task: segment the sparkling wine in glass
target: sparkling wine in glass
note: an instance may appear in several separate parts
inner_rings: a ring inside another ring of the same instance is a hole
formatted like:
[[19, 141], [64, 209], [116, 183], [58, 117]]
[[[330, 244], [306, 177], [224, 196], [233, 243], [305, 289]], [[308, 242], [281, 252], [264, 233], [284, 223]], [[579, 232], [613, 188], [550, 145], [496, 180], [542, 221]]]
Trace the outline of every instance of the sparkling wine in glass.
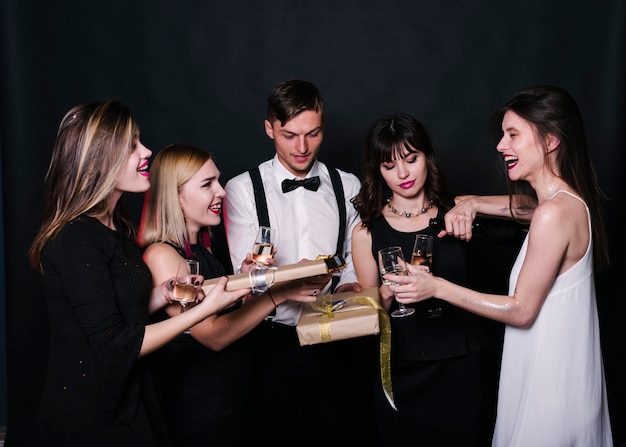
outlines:
[[431, 235], [421, 234], [417, 234], [415, 239], [414, 246], [411, 258], [411, 265], [425, 265], [430, 269], [432, 265], [433, 247], [433, 238]]
[[[404, 256], [401, 247], [394, 246], [379, 250], [378, 255], [379, 269], [383, 284], [390, 285], [398, 285], [398, 283], [383, 278], [383, 275], [390, 273], [392, 274], [404, 276], [408, 274], [405, 264]], [[391, 317], [403, 317], [411, 315], [415, 312], [415, 309], [404, 306], [402, 303], [399, 303], [399, 308], [391, 313]]]
[[181, 309], [181, 313], [185, 311], [186, 306], [196, 301], [198, 287], [188, 275], [199, 275], [199, 262], [196, 260], [186, 259], [180, 263], [177, 270], [176, 279], [174, 283], [172, 294], [172, 299], [179, 302]]
[[260, 227], [255, 240], [252, 251], [252, 259], [257, 265], [268, 266], [268, 259], [273, 258], [274, 245], [276, 230], [265, 226], [260, 226]]

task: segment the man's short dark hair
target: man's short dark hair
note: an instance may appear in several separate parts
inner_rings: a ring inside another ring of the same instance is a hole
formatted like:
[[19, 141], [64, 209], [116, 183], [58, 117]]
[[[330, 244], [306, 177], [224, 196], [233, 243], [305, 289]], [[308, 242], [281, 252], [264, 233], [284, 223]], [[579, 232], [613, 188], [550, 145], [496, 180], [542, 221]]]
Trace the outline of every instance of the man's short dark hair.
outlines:
[[301, 113], [308, 110], [317, 112], [321, 115], [322, 125], [324, 122], [324, 101], [320, 92], [316, 86], [310, 82], [296, 79], [283, 82], [277, 85], [269, 94], [267, 100], [267, 115], [270, 122], [277, 120], [284, 126], [286, 122]]

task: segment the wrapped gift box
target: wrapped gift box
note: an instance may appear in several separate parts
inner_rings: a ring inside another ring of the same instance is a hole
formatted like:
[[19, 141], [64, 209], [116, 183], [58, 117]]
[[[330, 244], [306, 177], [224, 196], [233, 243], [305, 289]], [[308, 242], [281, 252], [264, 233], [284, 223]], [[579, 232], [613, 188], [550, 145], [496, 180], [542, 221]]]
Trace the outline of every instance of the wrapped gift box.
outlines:
[[306, 304], [296, 327], [300, 345], [309, 345], [369, 335], [380, 334], [380, 328], [378, 302], [378, 288], [370, 288], [358, 293], [348, 292], [322, 296], [318, 303]]
[[323, 296], [318, 302], [306, 305], [296, 327], [299, 340], [301, 346], [370, 335], [380, 334], [379, 347], [379, 353], [381, 385], [385, 395], [391, 407], [396, 410], [392, 389], [390, 367], [390, 327], [389, 316], [382, 308], [379, 302], [378, 288], [368, 288], [359, 293], [349, 292]]

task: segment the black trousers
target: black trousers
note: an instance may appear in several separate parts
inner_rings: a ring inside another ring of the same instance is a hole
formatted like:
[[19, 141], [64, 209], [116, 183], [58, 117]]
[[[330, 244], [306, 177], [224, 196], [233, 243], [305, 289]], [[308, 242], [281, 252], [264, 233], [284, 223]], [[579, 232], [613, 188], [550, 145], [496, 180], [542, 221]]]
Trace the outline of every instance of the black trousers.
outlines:
[[266, 442], [272, 445], [327, 446], [357, 445], [362, 446], [376, 446], [376, 429], [373, 425], [374, 407], [371, 386], [378, 370], [378, 336], [369, 336], [300, 347], [295, 327], [265, 322], [249, 334], [253, 344], [253, 399], [254, 441]]

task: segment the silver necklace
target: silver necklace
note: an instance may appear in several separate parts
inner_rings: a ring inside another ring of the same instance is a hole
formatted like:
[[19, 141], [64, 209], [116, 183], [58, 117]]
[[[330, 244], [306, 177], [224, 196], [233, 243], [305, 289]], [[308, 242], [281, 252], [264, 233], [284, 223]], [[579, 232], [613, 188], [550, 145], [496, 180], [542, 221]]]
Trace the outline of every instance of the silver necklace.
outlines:
[[423, 214], [433, 207], [432, 202], [433, 201], [429, 201], [428, 205], [422, 208], [414, 213], [404, 211], [400, 211], [393, 207], [391, 203], [391, 197], [387, 199], [386, 204], [390, 211], [394, 214], [408, 218], [418, 216]]

